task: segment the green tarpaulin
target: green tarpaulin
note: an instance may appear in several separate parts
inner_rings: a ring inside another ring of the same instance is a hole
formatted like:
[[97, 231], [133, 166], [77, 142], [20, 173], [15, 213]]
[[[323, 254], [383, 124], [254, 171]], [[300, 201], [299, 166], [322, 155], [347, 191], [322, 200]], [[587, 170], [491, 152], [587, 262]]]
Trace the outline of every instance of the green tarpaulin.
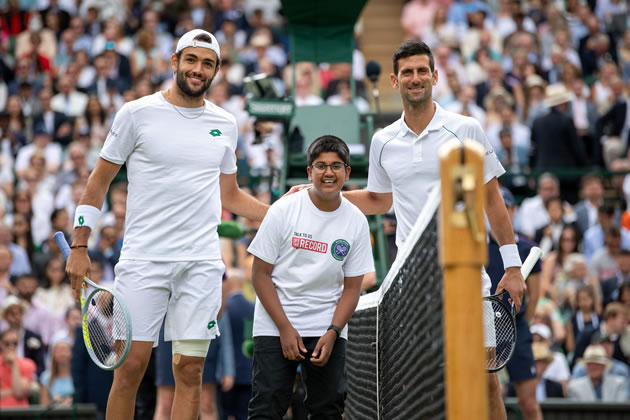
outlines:
[[321, 63], [351, 62], [353, 46], [353, 28], [367, 0], [282, 0], [283, 11], [288, 20], [291, 43], [292, 60], [295, 62], [306, 61]]

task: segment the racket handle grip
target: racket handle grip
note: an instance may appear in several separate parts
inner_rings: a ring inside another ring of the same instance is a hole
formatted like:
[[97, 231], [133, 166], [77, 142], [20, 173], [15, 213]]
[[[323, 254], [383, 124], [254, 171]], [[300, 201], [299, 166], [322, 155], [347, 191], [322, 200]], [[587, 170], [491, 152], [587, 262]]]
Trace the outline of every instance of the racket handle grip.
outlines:
[[55, 233], [53, 237], [60, 249], [65, 259], [69, 258], [70, 252], [70, 248], [65, 238], [65, 237], [64, 233], [59, 231]]
[[523, 278], [526, 279], [530, 273], [536, 263], [542, 255], [542, 250], [537, 247], [532, 247], [528, 256], [524, 262], [521, 268], [521, 273]]

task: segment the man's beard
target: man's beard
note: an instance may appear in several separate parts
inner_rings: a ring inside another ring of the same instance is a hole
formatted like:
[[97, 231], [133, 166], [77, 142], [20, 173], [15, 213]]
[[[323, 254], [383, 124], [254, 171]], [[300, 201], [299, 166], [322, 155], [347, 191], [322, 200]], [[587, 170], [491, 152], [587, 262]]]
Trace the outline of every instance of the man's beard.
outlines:
[[204, 96], [206, 92], [210, 86], [214, 78], [214, 76], [206, 81], [199, 90], [195, 91], [190, 88], [186, 82], [184, 73], [178, 69], [176, 73], [176, 83], [181, 93], [185, 96], [192, 98], [198, 98]]

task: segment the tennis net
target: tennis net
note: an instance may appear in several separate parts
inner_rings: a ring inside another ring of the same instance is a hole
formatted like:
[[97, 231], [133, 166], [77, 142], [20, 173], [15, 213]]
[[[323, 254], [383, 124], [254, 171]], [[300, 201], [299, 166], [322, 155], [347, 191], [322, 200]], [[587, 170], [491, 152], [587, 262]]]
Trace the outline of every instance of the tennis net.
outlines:
[[348, 382], [345, 418], [349, 420], [385, 419], [389, 420], [428, 419], [445, 419], [444, 357], [443, 352], [444, 347], [442, 317], [442, 276], [438, 253], [437, 210], [440, 199], [439, 188], [435, 188], [402, 249], [379, 290], [362, 297], [349, 325], [346, 365]]

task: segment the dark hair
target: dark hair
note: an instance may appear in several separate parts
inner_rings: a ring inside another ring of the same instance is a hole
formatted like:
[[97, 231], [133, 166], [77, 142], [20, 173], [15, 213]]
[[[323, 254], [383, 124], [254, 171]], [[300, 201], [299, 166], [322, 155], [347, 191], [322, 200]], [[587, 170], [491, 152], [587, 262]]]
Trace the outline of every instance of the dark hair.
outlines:
[[[213, 43], [212, 38], [208, 35], [204, 33], [201, 33], [193, 38], [193, 40], [197, 40], [211, 44]], [[180, 59], [182, 54], [183, 49], [181, 50], [175, 54], [177, 58], [178, 63]]]
[[562, 208], [562, 200], [560, 196], [553, 196], [544, 201], [544, 205], [547, 210], [548, 210], [551, 203], [555, 202], [559, 202], [559, 203]]
[[314, 160], [323, 153], [330, 152], [336, 153], [342, 160], [345, 164], [349, 165], [349, 159], [350, 153], [347, 144], [341, 139], [332, 135], [319, 136], [308, 148], [307, 153], [307, 162], [308, 166], [311, 166]]
[[430, 48], [427, 44], [421, 41], [417, 40], [409, 40], [400, 44], [394, 53], [392, 58], [393, 62], [393, 66], [394, 74], [397, 75], [398, 73], [398, 61], [403, 58], [405, 58], [416, 55], [427, 55], [429, 58], [431, 72], [435, 70], [434, 58]]

